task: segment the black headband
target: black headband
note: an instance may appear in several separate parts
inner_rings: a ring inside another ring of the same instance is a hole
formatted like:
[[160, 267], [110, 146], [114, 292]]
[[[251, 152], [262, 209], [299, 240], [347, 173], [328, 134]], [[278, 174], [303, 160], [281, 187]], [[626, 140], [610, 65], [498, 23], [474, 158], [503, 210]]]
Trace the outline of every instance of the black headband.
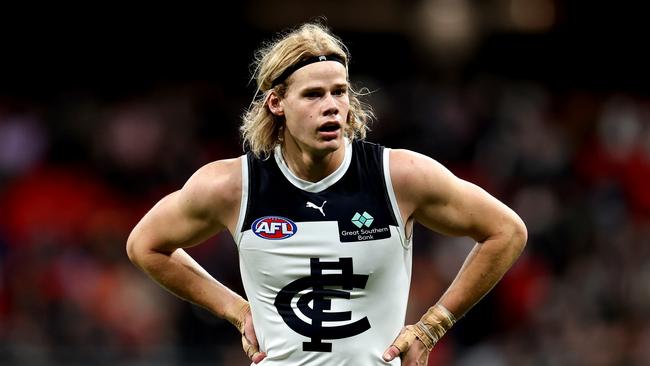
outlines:
[[271, 89], [272, 88], [279, 84], [283, 82], [293, 73], [297, 70], [305, 66], [316, 62], [327, 61], [336, 61], [346, 66], [343, 58], [338, 55], [334, 54], [324, 55], [316, 56], [301, 60], [297, 63], [286, 68], [282, 74], [272, 81]]

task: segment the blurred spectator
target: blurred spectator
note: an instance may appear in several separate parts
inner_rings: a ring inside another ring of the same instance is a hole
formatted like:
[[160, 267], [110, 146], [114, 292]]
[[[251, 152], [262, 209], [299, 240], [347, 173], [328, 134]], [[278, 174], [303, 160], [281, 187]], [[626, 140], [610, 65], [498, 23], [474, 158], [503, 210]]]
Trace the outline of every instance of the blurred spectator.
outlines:
[[4, 116], [0, 112], [0, 179], [17, 175], [23, 173], [42, 160], [47, 148], [47, 136], [42, 126], [41, 121], [34, 116], [24, 115]]

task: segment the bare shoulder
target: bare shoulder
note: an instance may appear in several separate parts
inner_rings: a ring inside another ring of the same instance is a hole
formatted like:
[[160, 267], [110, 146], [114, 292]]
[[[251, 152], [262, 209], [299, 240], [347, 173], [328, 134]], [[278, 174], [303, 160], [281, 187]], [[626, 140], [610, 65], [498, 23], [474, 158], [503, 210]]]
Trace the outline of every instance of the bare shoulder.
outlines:
[[441, 164], [433, 159], [422, 154], [408, 150], [400, 149], [390, 149], [390, 173], [393, 186], [397, 193], [402, 192], [403, 196], [418, 200], [426, 198], [431, 199], [441, 198], [445, 196], [443, 192], [451, 188], [456, 183], [457, 179], [450, 171]]
[[186, 184], [187, 187], [212, 190], [216, 188], [227, 187], [233, 187], [241, 184], [241, 158], [237, 158], [218, 160], [207, 164], [198, 169], [189, 179]]
[[[433, 209], [437, 210], [445, 207], [449, 207], [452, 200], [462, 194], [464, 182], [455, 176], [439, 162], [422, 154], [407, 150], [397, 149], [390, 149], [390, 176], [402, 217], [406, 220], [413, 218], [431, 228], [438, 226], [432, 221], [438, 221], [439, 215], [431, 213]], [[430, 213], [422, 216], [423, 211]]]
[[235, 158], [215, 161], [207, 164], [198, 169], [188, 180], [180, 191], [180, 204], [184, 205], [188, 211], [197, 216], [208, 216], [216, 218], [223, 223], [227, 223], [231, 221], [232, 210], [237, 211], [241, 197], [242, 170], [241, 163], [241, 158]]
[[478, 186], [457, 177], [441, 164], [430, 158], [420, 154], [405, 150], [392, 150], [390, 157], [390, 172], [397, 198], [404, 217], [414, 218], [418, 222], [433, 230], [440, 232], [444, 234], [470, 236], [478, 241], [497, 233], [505, 227], [521, 231], [522, 223], [516, 214], [505, 205]]

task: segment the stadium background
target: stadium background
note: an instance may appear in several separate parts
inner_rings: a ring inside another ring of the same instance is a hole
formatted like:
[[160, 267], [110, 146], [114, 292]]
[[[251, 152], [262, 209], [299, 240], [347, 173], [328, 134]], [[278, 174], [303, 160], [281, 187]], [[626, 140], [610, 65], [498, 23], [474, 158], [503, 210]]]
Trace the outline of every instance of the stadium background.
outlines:
[[[457, 175], [477, 183], [515, 209], [528, 224], [529, 242], [524, 254], [502, 282], [449, 333], [431, 355], [431, 365], [644, 365], [650, 363], [650, 111], [647, 45], [648, 28], [640, 10], [621, 3], [603, 5], [552, 0], [273, 1], [250, 1], [235, 2], [226, 9], [171, 6], [104, 8], [1, 10], [0, 48], [0, 365], [246, 365], [235, 330], [228, 324], [162, 290], [129, 263], [123, 250], [127, 234], [144, 212], [163, 195], [179, 188], [196, 168], [213, 160], [242, 154], [238, 123], [254, 92], [249, 67], [256, 47], [276, 31], [323, 14], [352, 51], [350, 71], [354, 83], [374, 91], [368, 98], [378, 117], [367, 139], [390, 146], [413, 149], [441, 161]], [[417, 228], [409, 321], [413, 321], [438, 297], [455, 273], [472, 242], [433, 234]], [[190, 251], [218, 280], [241, 291], [235, 248], [228, 235], [221, 235]]]

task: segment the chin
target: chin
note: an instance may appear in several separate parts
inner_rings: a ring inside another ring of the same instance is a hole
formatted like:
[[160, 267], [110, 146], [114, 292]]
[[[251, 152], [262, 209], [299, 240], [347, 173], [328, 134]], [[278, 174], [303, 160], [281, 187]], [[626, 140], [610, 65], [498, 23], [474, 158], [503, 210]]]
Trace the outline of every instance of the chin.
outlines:
[[344, 142], [342, 138], [336, 138], [338, 139], [326, 140], [322, 140], [318, 142], [316, 146], [314, 146], [314, 150], [317, 150], [319, 153], [319, 155], [325, 155], [336, 151], [340, 149], [344, 146]]
[[322, 146], [326, 146], [329, 148], [336, 150], [344, 146], [344, 141], [342, 137], [337, 138], [329, 140], [323, 140], [321, 143]]

